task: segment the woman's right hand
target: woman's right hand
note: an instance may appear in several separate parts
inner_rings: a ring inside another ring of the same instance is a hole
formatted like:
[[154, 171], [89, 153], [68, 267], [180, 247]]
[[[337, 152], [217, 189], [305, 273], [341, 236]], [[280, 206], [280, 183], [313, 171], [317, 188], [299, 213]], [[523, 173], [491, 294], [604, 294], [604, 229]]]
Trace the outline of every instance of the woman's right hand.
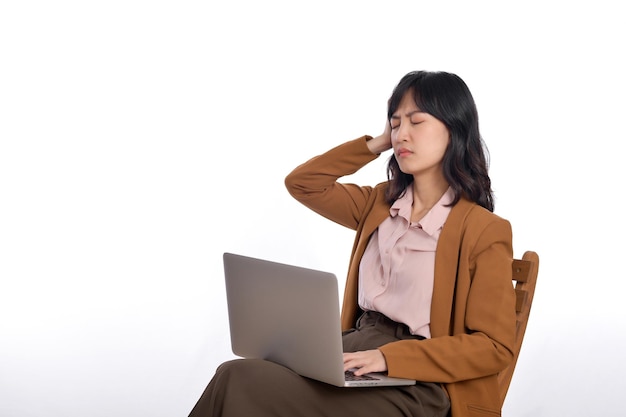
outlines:
[[389, 121], [387, 120], [385, 124], [384, 132], [380, 135], [373, 138], [368, 141], [367, 142], [368, 147], [373, 154], [379, 154], [391, 148], [391, 126]]

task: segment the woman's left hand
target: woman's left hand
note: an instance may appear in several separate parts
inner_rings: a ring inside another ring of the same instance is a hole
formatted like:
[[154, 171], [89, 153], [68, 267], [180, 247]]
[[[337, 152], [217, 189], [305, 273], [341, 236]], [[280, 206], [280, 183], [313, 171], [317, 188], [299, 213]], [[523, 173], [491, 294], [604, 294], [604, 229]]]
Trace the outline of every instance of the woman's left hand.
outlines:
[[387, 371], [387, 366], [385, 358], [381, 351], [377, 349], [364, 351], [343, 353], [344, 370], [354, 369], [355, 375], [361, 375], [372, 372], [382, 372]]

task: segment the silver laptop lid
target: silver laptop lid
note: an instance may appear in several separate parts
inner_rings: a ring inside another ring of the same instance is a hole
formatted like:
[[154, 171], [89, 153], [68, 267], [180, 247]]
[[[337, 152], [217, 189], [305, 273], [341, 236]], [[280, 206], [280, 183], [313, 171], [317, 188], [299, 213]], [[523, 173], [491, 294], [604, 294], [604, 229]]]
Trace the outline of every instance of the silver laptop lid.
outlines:
[[304, 376], [340, 386], [344, 383], [341, 331], [339, 319], [340, 315], [337, 280], [335, 274], [225, 252], [223, 256], [232, 350], [234, 354], [246, 358], [261, 358], [279, 363]]

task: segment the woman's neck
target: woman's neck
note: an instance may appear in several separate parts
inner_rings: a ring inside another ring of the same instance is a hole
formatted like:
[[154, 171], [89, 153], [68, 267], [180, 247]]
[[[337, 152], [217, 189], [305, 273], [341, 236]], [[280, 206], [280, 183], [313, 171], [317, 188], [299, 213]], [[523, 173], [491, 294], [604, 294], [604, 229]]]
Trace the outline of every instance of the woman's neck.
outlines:
[[439, 181], [420, 182], [416, 180], [412, 183], [413, 191], [413, 203], [412, 208], [411, 221], [418, 222], [427, 213], [431, 210], [434, 205], [438, 202], [449, 187], [449, 184], [443, 179]]

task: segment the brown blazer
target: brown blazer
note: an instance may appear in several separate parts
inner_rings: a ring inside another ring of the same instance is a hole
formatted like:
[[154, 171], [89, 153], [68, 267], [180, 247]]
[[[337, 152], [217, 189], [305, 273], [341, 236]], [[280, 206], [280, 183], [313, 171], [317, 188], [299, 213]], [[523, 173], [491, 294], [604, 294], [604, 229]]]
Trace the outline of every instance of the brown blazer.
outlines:
[[[511, 361], [515, 335], [515, 297], [512, 285], [512, 234], [509, 222], [468, 200], [462, 198], [452, 209], [440, 235], [435, 258], [435, 271], [431, 318], [431, 339], [398, 341], [379, 347], [386, 359], [389, 375], [416, 379], [420, 381], [442, 383], [451, 399], [451, 417], [471, 417], [500, 415], [502, 406], [496, 377]], [[369, 137], [365, 136], [341, 145], [300, 165], [286, 177], [285, 183], [291, 195], [306, 206], [329, 219], [357, 231], [349, 266], [342, 309], [342, 326], [344, 330], [353, 327], [360, 313], [357, 301], [357, 292], [359, 264], [371, 234], [389, 214], [390, 205], [384, 201], [385, 182], [373, 187], [338, 183], [338, 178], [351, 174], [379, 156], [370, 152], [365, 142]]]

